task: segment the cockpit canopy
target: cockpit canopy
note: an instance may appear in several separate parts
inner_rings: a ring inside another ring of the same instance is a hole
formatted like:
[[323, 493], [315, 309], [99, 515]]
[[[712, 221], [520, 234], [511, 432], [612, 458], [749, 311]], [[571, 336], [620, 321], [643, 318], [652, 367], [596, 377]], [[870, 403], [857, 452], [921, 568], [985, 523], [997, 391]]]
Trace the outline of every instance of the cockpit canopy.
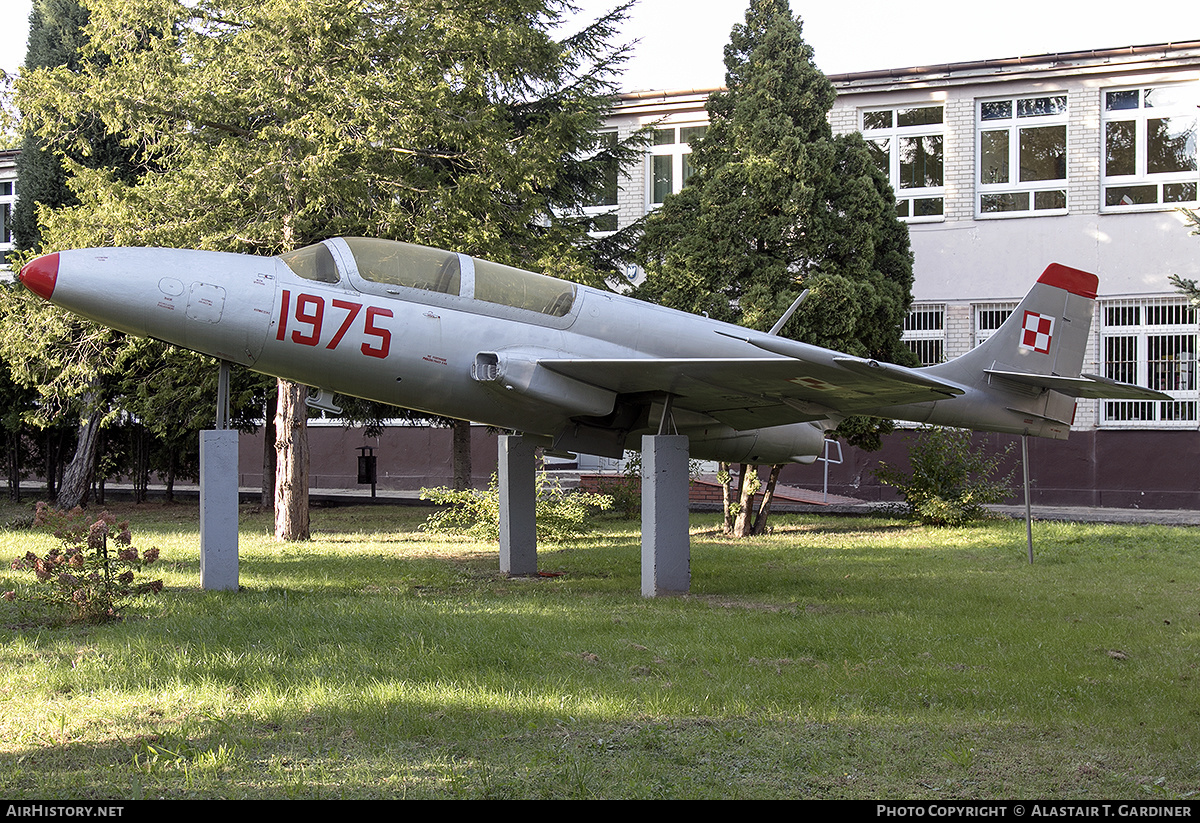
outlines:
[[[562, 317], [570, 313], [578, 288], [572, 283], [532, 272], [438, 249], [395, 241], [367, 238], [345, 238], [343, 242], [352, 254], [358, 276], [365, 282], [462, 297], [536, 312], [554, 317]], [[318, 243], [280, 256], [290, 269], [302, 278], [329, 283], [339, 283], [341, 273], [327, 243]]]

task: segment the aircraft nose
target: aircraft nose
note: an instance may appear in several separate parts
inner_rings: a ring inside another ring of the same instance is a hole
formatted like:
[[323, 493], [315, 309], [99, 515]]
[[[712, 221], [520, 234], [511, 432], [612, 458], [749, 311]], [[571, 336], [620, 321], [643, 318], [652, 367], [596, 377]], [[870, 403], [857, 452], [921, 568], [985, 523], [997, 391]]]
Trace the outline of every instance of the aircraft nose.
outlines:
[[38, 257], [22, 268], [19, 275], [19, 280], [29, 289], [43, 298], [49, 300], [54, 292], [59, 268], [59, 253], [54, 253]]

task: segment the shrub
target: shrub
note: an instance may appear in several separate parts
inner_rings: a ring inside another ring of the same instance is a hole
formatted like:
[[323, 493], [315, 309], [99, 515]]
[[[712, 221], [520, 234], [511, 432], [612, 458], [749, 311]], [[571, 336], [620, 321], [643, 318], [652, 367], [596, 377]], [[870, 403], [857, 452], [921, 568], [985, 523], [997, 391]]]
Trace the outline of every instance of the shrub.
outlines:
[[[127, 520], [117, 524], [116, 518], [104, 511], [93, 521], [79, 507], [64, 514], [39, 501], [33, 527], [49, 530], [62, 544], [41, 557], [30, 551], [11, 563], [12, 570], [34, 572], [35, 585], [2, 593], [6, 600], [26, 599], [39, 600], [67, 613], [72, 622], [101, 623], [121, 619], [123, 609], [130, 598], [146, 593], [162, 591], [162, 580], [139, 582], [138, 574], [144, 567], [157, 561], [159, 552], [154, 547], [141, 554], [133, 547]], [[109, 538], [116, 544], [115, 551], [110, 551]]]
[[874, 474], [882, 483], [895, 487], [904, 498], [910, 515], [927, 524], [936, 525], [957, 525], [986, 515], [985, 505], [999, 502], [1011, 496], [1012, 470], [1001, 479], [993, 479], [1013, 445], [990, 457], [972, 449], [970, 431], [937, 427], [923, 427], [918, 431], [910, 450], [911, 471], [906, 472], [882, 462]]
[[640, 452], [629, 450], [624, 452], [623, 468], [619, 474], [599, 477], [598, 486], [601, 492], [612, 499], [611, 508], [618, 518], [633, 519], [639, 517], [641, 510], [641, 477], [642, 465]]
[[[493, 474], [487, 489], [458, 491], [445, 487], [421, 490], [421, 498], [446, 507], [431, 515], [421, 527], [424, 532], [439, 534], [459, 534], [483, 541], [497, 541], [499, 537], [500, 503], [497, 477]], [[563, 489], [558, 480], [541, 472], [538, 478], [539, 495], [536, 507], [537, 539], [556, 542], [584, 534], [589, 529], [588, 519], [599, 511], [610, 509], [614, 502], [610, 496]]]

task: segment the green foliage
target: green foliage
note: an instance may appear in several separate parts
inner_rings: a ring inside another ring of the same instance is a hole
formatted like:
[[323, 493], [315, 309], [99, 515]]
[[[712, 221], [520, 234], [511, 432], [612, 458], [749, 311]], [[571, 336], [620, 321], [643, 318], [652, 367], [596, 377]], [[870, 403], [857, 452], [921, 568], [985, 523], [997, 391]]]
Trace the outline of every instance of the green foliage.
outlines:
[[[602, 493], [612, 499], [611, 509], [622, 519], [632, 519], [640, 516], [642, 501], [642, 455], [639, 451], [627, 450], [624, 454], [622, 471], [616, 475], [607, 475], [600, 478], [599, 487]], [[700, 476], [704, 461], [696, 460], [689, 460], [689, 478], [694, 481]]]
[[[445, 487], [421, 490], [421, 498], [445, 507], [431, 514], [420, 529], [431, 534], [459, 534], [481, 541], [493, 542], [498, 540], [500, 525], [500, 503], [497, 477], [493, 474], [486, 490], [469, 489], [460, 491]], [[543, 472], [538, 477], [539, 494], [536, 509], [537, 540], [559, 542], [583, 535], [589, 531], [591, 517], [613, 507], [613, 498], [608, 495], [582, 492], [564, 489], [559, 481]]]
[[[598, 285], [615, 269], [613, 241], [593, 242], [586, 210], [603, 188], [613, 164], [631, 159], [637, 147], [627, 141], [595, 148], [595, 136], [616, 96], [615, 73], [627, 54], [612, 42], [627, 9], [620, 7], [561, 39], [556, 28], [570, 5], [562, 0], [506, 0], [448, 5], [440, 0], [94, 0], [37, 0], [29, 62], [17, 88], [28, 162], [45, 168], [21, 170], [23, 219], [32, 222], [26, 247], [162, 246], [273, 254], [337, 235], [375, 236], [449, 248]], [[213, 402], [194, 375], [216, 374], [190, 354], [163, 355], [160, 344], [135, 340], [72, 317], [21, 291], [0, 295], [0, 356], [14, 364], [14, 377], [42, 392], [38, 422], [66, 413], [78, 420], [82, 397], [103, 410], [135, 413], [166, 443], [192, 441], [191, 424]]]
[[984, 506], [1002, 501], [1011, 496], [1012, 470], [1001, 479], [994, 479], [1011, 447], [989, 457], [972, 447], [970, 431], [937, 427], [922, 427], [916, 434], [909, 455], [911, 468], [908, 472], [881, 462], [875, 473], [880, 482], [897, 488], [902, 495], [912, 516], [929, 525], [954, 526], [987, 515]]
[[626, 450], [624, 458], [624, 467], [620, 475], [603, 481], [600, 487], [603, 493], [611, 497], [613, 502], [612, 507], [617, 514], [625, 519], [633, 519], [640, 515], [642, 502], [641, 485], [642, 463], [640, 452]]
[[[16, 249], [38, 250], [43, 241], [38, 209], [56, 209], [79, 204], [76, 195], [69, 187], [68, 164], [89, 169], [106, 169], [121, 180], [132, 180], [138, 173], [131, 148], [122, 144], [121, 137], [108, 131], [95, 111], [82, 106], [74, 111], [58, 135], [44, 135], [28, 128], [22, 132], [17, 168], [22, 193], [13, 213], [13, 233]], [[40, 70], [58, 70], [77, 74], [87, 70], [85, 62], [97, 61], [92, 70], [101, 69], [106, 61], [102, 56], [88, 50], [86, 28], [89, 16], [86, 6], [78, 0], [35, 0], [30, 13], [28, 47], [22, 75], [28, 75]], [[16, 101], [23, 107], [28, 99], [22, 94]]]
[[[638, 297], [761, 330], [769, 329], [804, 288], [810, 294], [782, 331], [784, 335], [855, 355], [915, 366], [911, 353], [900, 343], [900, 329], [911, 303], [912, 259], [906, 226], [897, 219], [888, 177], [876, 166], [860, 134], [834, 136], [826, 118], [836, 96], [832, 85], [813, 63], [813, 51], [802, 38], [802, 25], [784, 0], [752, 0], [743, 25], [735, 26], [725, 57], [727, 90], [709, 96], [709, 131], [693, 145], [690, 161], [695, 171], [684, 188], [647, 219], [640, 255], [648, 275]], [[878, 447], [877, 434], [890, 429], [890, 422], [860, 421], [842, 431], [857, 445]]]
[[624, 143], [594, 152], [594, 137], [616, 93], [615, 72], [626, 52], [610, 43], [626, 10], [617, 9], [571, 37], [554, 38], [565, 4], [559, 0], [504, 0], [447, 7], [441, 0], [272, 0], [263, 3], [240, 0], [92, 0], [83, 60], [76, 66], [34, 69], [22, 80], [19, 99], [31, 133], [60, 144], [75, 137], [72, 125], [91, 112], [134, 150], [144, 173], [133, 180], [66, 162], [80, 206], [46, 215], [47, 235], [56, 245], [161, 245], [273, 254], [339, 234], [375, 236], [446, 247], [560, 275], [594, 278], [595, 247], [583, 209], [601, 191], [609, 161], [629, 158], [632, 148]]
[[[33, 526], [53, 533], [61, 544], [41, 558], [31, 551], [11, 563], [14, 571], [29, 571], [34, 574], [35, 584], [3, 593], [4, 599], [11, 601], [20, 598], [40, 600], [67, 614], [72, 622], [101, 623], [119, 620], [124, 607], [133, 596], [162, 591], [162, 580], [139, 581], [138, 577], [143, 568], [156, 562], [159, 556], [157, 547], [140, 554], [133, 545], [127, 521], [119, 522], [106, 511], [93, 519], [78, 508], [64, 514], [39, 501]], [[110, 552], [109, 537], [117, 546]]]

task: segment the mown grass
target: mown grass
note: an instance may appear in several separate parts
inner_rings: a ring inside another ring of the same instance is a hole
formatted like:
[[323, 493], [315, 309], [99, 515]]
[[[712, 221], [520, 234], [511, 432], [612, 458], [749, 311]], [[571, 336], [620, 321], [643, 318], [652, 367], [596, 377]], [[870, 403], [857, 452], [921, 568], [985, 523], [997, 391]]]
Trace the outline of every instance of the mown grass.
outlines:
[[[129, 506], [136, 546], [161, 548], [166, 589], [116, 624], [98, 627], [47, 626], [22, 606], [0, 602], [0, 796], [15, 798], [262, 797], [464, 797], [1179, 798], [1200, 792], [1200, 549], [1194, 529], [1038, 523], [1035, 566], [1025, 563], [1023, 523], [997, 521], [956, 529], [929, 529], [890, 519], [779, 517], [773, 534], [740, 542], [719, 537], [714, 517], [692, 517], [692, 594], [651, 600], [641, 598], [638, 524], [605, 519], [588, 539], [540, 549], [540, 568], [558, 576], [510, 580], [498, 574], [495, 547], [417, 532], [425, 511], [400, 507], [314, 510], [314, 540], [285, 546], [272, 540], [268, 516], [242, 510], [240, 593], [202, 592], [198, 585], [198, 537], [194, 506]], [[0, 532], [0, 559], [50, 545], [27, 529]]]

